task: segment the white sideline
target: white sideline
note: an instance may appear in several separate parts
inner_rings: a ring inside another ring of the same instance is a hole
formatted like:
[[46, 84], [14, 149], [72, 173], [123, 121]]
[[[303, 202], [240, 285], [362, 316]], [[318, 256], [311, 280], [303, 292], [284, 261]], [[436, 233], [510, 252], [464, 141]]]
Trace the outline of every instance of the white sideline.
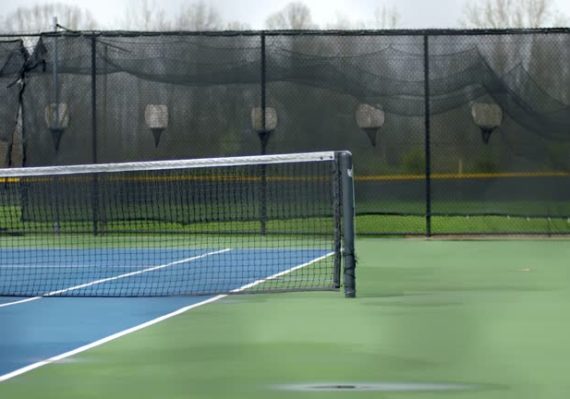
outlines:
[[[99, 346], [109, 342], [140, 330], [176, 316], [193, 309], [222, 299], [228, 296], [227, 293], [222, 295], [218, 295], [195, 304], [187, 306], [170, 313], [114, 334], [67, 352], [27, 366], [6, 374], [0, 376], [0, 383], [31, 371], [41, 367], [64, 359]], [[315, 263], [334, 255], [334, 251], [305, 263], [275, 274], [266, 278], [255, 281], [233, 290], [230, 292], [237, 293], [270, 280], [274, 279]]]
[[32, 297], [21, 300], [16, 301], [12, 302], [4, 303], [0, 304], [0, 308], [11, 306], [15, 305], [29, 302], [37, 300], [43, 298], [39, 296], [36, 297]]
[[0, 308], [29, 302], [40, 299], [44, 297], [56, 296], [64, 293], [81, 289], [104, 283], [138, 275], [149, 272], [158, 270], [172, 266], [193, 261], [210, 256], [219, 254], [230, 251], [230, 247], [226, 249], [210, 252], [161, 265], [154, 266], [144, 269], [98, 280], [63, 289], [46, 293], [46, 294], [17, 301], [8, 303], [0, 304]]
[[62, 294], [67, 292], [89, 287], [100, 284], [120, 279], [134, 276], [166, 268], [172, 266], [193, 261], [210, 256], [219, 254], [230, 251], [230, 248], [226, 248], [226, 249], [210, 252], [196, 256], [191, 257], [171, 262], [161, 265], [155, 266], [140, 270], [123, 274], [116, 276], [102, 279], [68, 288], [60, 290], [49, 292], [43, 296], [54, 296]]

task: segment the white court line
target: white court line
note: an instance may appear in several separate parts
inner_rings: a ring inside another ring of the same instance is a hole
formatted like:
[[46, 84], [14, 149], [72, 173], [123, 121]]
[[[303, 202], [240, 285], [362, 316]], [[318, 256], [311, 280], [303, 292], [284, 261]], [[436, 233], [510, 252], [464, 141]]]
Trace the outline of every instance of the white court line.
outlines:
[[230, 291], [233, 293], [237, 293], [271, 280], [273, 280], [290, 273], [325, 259], [335, 254], [331, 252], [323, 256], [314, 259], [308, 262], [283, 271], [262, 279], [257, 280], [254, 282], [243, 286], [237, 289]]
[[[27, 269], [31, 268], [40, 269], [67, 269], [90, 268], [102, 268], [100, 263], [93, 263], [91, 264], [87, 263], [83, 263], [79, 265], [77, 264], [52, 264], [54, 265], [46, 264], [33, 264], [29, 264], [11, 265], [4, 265], [0, 267], [2, 269]], [[137, 267], [139, 266], [120, 266], [125, 269]]]
[[0, 304], [0, 308], [5, 307], [11, 306], [15, 305], [29, 302], [37, 300], [43, 298], [38, 296], [36, 297], [32, 297], [17, 301], [4, 303]]
[[[127, 335], [151, 326], [196, 308], [222, 299], [228, 296], [227, 293], [222, 295], [218, 295], [195, 304], [184, 307], [172, 312], [141, 324], [111, 335], [101, 339], [67, 352], [27, 366], [6, 374], [0, 376], [0, 383], [41, 367], [70, 357], [80, 353], [102, 345]], [[335, 254], [334, 251], [325, 255], [287, 270], [275, 274], [266, 278], [258, 280], [233, 290], [230, 292], [237, 293], [252, 287], [287, 274], [325, 259]]]
[[40, 299], [44, 297], [56, 296], [58, 295], [104, 283], [138, 275], [166, 268], [172, 266], [193, 261], [210, 256], [227, 252], [231, 250], [229, 247], [225, 249], [211, 252], [179, 260], [165, 264], [151, 267], [144, 269], [98, 280], [55, 291], [49, 292], [39, 296], [29, 298], [22, 300], [0, 304], [0, 308], [10, 306], [16, 305]]
[[104, 283], [138, 275], [166, 268], [172, 266], [193, 261], [210, 256], [219, 254], [230, 251], [230, 247], [225, 249], [211, 252], [179, 260], [165, 264], [151, 267], [144, 269], [119, 275], [117, 276], [106, 278], [60, 290], [49, 292], [43, 296], [56, 296], [68, 292], [85, 288]]

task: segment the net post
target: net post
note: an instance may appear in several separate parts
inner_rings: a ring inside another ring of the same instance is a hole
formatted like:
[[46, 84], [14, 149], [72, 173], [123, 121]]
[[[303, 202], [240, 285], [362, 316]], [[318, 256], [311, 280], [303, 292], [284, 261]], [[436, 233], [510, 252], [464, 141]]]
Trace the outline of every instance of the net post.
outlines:
[[340, 175], [340, 180], [342, 200], [342, 229], [343, 241], [342, 255], [344, 263], [344, 287], [345, 297], [353, 299], [356, 295], [355, 270], [356, 266], [355, 253], [355, 206], [352, 155], [349, 151], [337, 152]]
[[338, 152], [335, 156], [335, 159], [333, 173], [334, 177], [333, 182], [333, 189], [332, 193], [333, 203], [333, 213], [334, 235], [334, 252], [336, 255], [334, 260], [333, 279], [333, 287], [336, 289], [340, 289], [342, 285], [342, 230], [342, 199], [340, 163], [338, 159]]

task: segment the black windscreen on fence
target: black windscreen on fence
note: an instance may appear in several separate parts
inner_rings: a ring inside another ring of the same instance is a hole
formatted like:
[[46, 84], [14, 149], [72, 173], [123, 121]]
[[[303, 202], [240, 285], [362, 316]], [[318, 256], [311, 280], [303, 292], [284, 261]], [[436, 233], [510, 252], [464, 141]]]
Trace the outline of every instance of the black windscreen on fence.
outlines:
[[[16, 130], [18, 117], [20, 93], [21, 93], [21, 83], [20, 78], [23, 72], [27, 57], [26, 51], [22, 41], [13, 39], [4, 41], [0, 40], [0, 145], [0, 167], [7, 167], [11, 158], [11, 145], [14, 140], [13, 134]], [[16, 139], [15, 142], [21, 142], [21, 140]], [[17, 158], [17, 153], [13, 155]]]
[[[386, 234], [474, 234], [505, 233], [570, 234], [570, 30], [515, 31], [444, 31], [143, 33], [99, 32], [44, 34], [28, 39], [34, 46], [26, 52], [20, 40], [0, 41], [1, 122], [0, 139], [16, 154], [23, 151], [25, 166], [34, 166], [151, 160], [335, 150], [350, 150], [354, 156], [359, 233]], [[14, 135], [21, 96], [23, 142], [16, 142]], [[61, 137], [57, 151], [54, 138]]]

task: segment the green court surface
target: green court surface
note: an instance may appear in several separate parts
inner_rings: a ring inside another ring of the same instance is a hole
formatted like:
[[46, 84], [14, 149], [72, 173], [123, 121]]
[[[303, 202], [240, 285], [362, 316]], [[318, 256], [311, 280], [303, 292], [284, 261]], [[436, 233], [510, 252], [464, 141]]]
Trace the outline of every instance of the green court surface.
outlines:
[[570, 397], [570, 318], [570, 240], [442, 241], [362, 238], [357, 241], [358, 258], [358, 298], [350, 300], [335, 292], [232, 296], [191, 311], [56, 364], [49, 365], [0, 384], [0, 398], [36, 398], [49, 399], [106, 398], [110, 399], [263, 398], [390, 398], [549, 399]]

